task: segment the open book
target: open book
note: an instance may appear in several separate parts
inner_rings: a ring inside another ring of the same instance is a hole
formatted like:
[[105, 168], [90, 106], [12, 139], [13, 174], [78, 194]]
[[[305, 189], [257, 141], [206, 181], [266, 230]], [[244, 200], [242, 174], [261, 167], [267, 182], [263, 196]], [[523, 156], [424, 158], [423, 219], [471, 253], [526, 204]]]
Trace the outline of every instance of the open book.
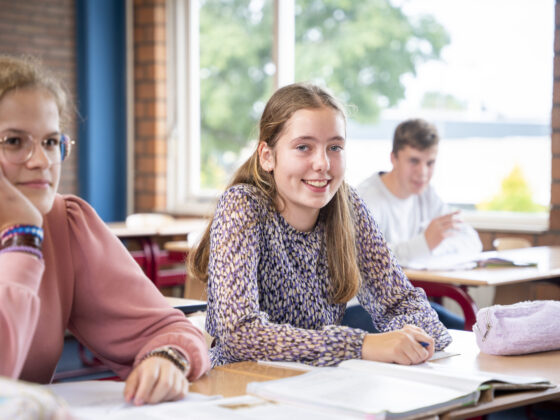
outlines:
[[537, 267], [537, 263], [533, 261], [520, 261], [514, 260], [498, 257], [493, 257], [489, 258], [483, 259], [476, 261], [478, 267], [482, 268], [501, 267]]
[[445, 365], [426, 363], [416, 366], [408, 366], [359, 360], [347, 360], [335, 368], [324, 368], [316, 369], [299, 376], [264, 382], [252, 382], [247, 387], [247, 392], [268, 399], [284, 403], [291, 403], [331, 413], [337, 412], [343, 415], [351, 415], [370, 419], [417, 418], [433, 415], [464, 406], [477, 404], [482, 391], [489, 389], [536, 389], [553, 387], [547, 379], [536, 377], [524, 377], [485, 373], [470, 373], [462, 371], [451, 370]]
[[535, 261], [523, 259], [513, 259], [501, 257], [496, 252], [491, 255], [486, 255], [490, 253], [484, 253], [482, 254], [475, 254], [436, 256], [412, 260], [403, 265], [408, 269], [419, 270], [443, 271], [466, 270], [478, 268], [518, 267], [538, 267]]

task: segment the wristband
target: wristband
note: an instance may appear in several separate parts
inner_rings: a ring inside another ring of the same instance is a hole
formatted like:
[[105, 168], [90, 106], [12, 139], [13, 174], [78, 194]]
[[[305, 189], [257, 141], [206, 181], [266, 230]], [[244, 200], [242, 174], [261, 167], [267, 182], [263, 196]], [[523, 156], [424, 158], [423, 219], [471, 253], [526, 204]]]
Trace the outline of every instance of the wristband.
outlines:
[[9, 246], [11, 247], [7, 247], [0, 249], [0, 255], [4, 253], [13, 252], [24, 252], [36, 256], [39, 260], [43, 260], [43, 255], [41, 250], [34, 247], [24, 246]]
[[36, 236], [42, 241], [43, 239], [43, 230], [41, 227], [33, 225], [25, 225], [20, 224], [14, 225], [9, 227], [5, 229], [0, 233], [0, 237], [3, 241], [8, 237], [14, 235], [24, 234], [28, 234]]
[[162, 357], [172, 362], [183, 374], [188, 373], [189, 367], [189, 363], [181, 353], [172, 347], [163, 347], [151, 351], [142, 357], [141, 362], [151, 357]]
[[39, 250], [43, 249], [42, 248], [42, 240], [37, 236], [30, 234], [13, 234], [15, 235], [8, 236], [2, 239], [0, 248], [6, 248], [14, 246], [26, 246], [33, 247]]

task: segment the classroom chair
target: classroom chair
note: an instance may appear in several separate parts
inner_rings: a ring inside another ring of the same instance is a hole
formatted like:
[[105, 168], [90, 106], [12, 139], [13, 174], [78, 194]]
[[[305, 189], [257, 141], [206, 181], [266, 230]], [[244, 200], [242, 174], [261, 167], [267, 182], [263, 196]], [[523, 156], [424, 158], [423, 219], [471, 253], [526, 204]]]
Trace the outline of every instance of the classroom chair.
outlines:
[[[174, 252], [170, 252], [161, 248], [155, 239], [149, 241], [145, 240], [139, 240], [140, 249], [131, 251], [131, 255], [156, 286], [159, 289], [184, 285], [186, 274], [184, 263], [185, 260], [184, 255]], [[165, 214], [151, 213], [137, 213], [129, 215], [126, 219], [126, 227], [133, 229], [158, 229], [167, 225], [174, 223], [174, 217]]]
[[472, 327], [476, 322], [476, 318], [477, 306], [468, 293], [466, 287], [462, 286], [458, 288], [448, 284], [416, 280], [411, 282], [413, 286], [423, 288], [428, 298], [433, 298], [438, 304], [437, 300], [445, 297], [457, 302], [462, 310], [465, 321], [464, 330], [472, 331]]

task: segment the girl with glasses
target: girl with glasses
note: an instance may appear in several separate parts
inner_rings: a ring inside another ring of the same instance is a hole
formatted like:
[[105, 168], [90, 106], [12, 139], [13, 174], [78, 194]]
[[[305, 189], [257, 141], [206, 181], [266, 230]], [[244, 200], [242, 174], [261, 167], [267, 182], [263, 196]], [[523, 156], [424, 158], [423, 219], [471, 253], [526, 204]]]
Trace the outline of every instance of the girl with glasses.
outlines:
[[[279, 89], [270, 99], [260, 120], [259, 143], [253, 155], [238, 169], [230, 186], [220, 199], [213, 219], [192, 258], [190, 269], [193, 276], [208, 282], [208, 308], [206, 329], [215, 339], [211, 352], [211, 362], [215, 365], [245, 360], [297, 361], [317, 365], [334, 365], [345, 359], [358, 358], [407, 364], [420, 363], [451, 342], [450, 336], [431, 308], [422, 290], [413, 288], [390, 252], [364, 203], [345, 182], [346, 119], [341, 105], [323, 89], [312, 85], [294, 84]], [[355, 295], [371, 316], [379, 334], [368, 334], [363, 330], [340, 325], [347, 302]]]
[[125, 399], [136, 404], [153, 403], [182, 398], [187, 392], [188, 382], [201, 376], [210, 367], [203, 335], [178, 311], [171, 308], [121, 244], [87, 203], [75, 196], [57, 194], [61, 171], [61, 163], [70, 153], [72, 141], [60, 131], [67, 106], [65, 91], [57, 81], [32, 61], [0, 56], [0, 342], [0, 375], [42, 383], [50, 382], [63, 348], [65, 329], [69, 330], [100, 359], [126, 381]]

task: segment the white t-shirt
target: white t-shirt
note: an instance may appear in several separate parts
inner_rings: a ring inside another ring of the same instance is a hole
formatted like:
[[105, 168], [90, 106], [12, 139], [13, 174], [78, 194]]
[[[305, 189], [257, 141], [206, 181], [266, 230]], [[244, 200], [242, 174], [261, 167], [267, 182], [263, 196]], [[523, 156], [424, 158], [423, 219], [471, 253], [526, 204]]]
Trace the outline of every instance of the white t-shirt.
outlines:
[[476, 231], [465, 223], [461, 223], [459, 228], [430, 252], [424, 233], [428, 225], [435, 218], [453, 211], [439, 198], [431, 184], [422, 194], [411, 196], [405, 199], [400, 199], [390, 192], [381, 179], [381, 173], [376, 173], [358, 185], [358, 193], [362, 197], [373, 214], [374, 218], [393, 252], [401, 265], [405, 266], [415, 260], [420, 260], [435, 256], [463, 254], [470, 255], [482, 251], [482, 245]]

